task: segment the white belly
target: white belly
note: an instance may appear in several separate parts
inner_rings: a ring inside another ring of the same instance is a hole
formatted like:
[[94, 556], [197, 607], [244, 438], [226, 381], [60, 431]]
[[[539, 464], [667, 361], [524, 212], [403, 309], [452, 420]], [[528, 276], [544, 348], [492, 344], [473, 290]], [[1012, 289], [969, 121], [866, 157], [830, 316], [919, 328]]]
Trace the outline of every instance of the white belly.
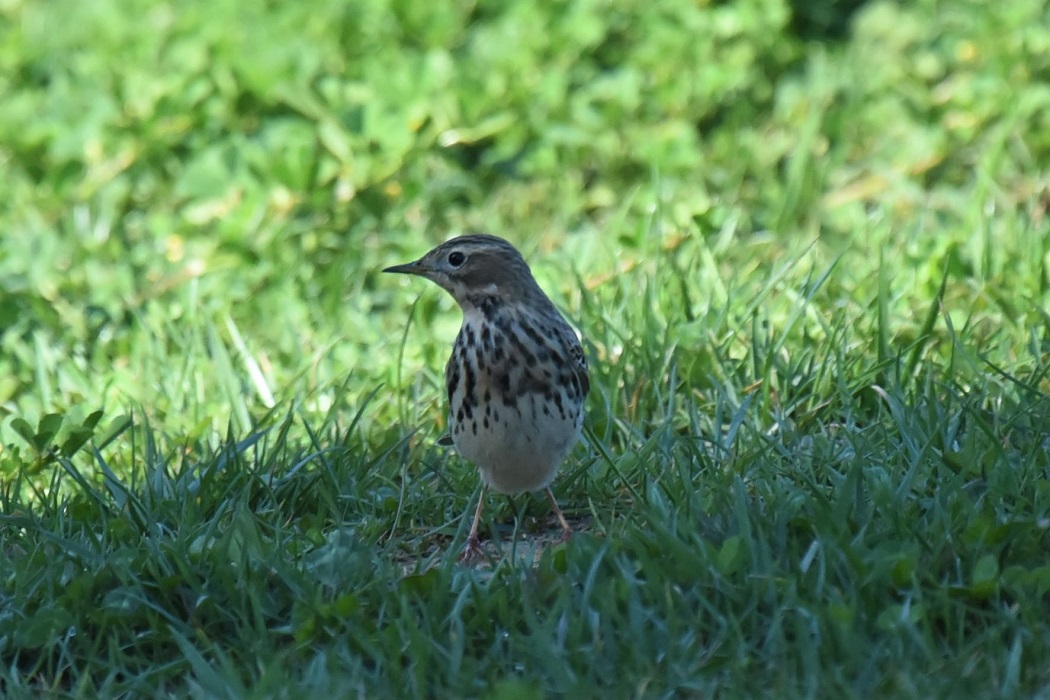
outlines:
[[479, 469], [483, 483], [495, 491], [502, 493], [516, 493], [543, 489], [553, 480], [558, 468], [578, 439], [582, 423], [582, 411], [567, 411], [564, 419], [555, 411], [543, 412], [543, 397], [538, 394], [524, 394], [513, 408], [497, 401], [491, 406], [479, 406], [470, 420], [453, 432], [452, 439], [460, 455], [474, 463]]

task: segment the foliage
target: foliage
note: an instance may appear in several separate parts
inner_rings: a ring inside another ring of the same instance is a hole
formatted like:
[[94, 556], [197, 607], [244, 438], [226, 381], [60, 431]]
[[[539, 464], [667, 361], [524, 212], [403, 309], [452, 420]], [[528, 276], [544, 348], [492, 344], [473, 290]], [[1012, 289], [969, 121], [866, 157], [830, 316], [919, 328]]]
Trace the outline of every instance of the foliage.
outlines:
[[[1044, 2], [870, 2], [858, 8], [772, 0], [627, 2], [335, 0], [301, 3], [99, 0], [81, 4], [0, 2], [0, 499], [0, 692], [5, 696], [288, 697], [310, 695], [522, 697], [526, 696], [1018, 697], [1050, 693], [1050, 381], [1050, 196], [1050, 22]], [[582, 330], [594, 371], [586, 437], [554, 487], [581, 532], [569, 545], [538, 548], [549, 523], [544, 504], [525, 495], [493, 511], [487, 533], [516, 543], [502, 560], [474, 571], [454, 562], [477, 481], [471, 468], [434, 444], [444, 419], [440, 371], [459, 319], [451, 301], [426, 285], [379, 275], [383, 266], [412, 259], [452, 233], [480, 228], [518, 243], [544, 286]]]

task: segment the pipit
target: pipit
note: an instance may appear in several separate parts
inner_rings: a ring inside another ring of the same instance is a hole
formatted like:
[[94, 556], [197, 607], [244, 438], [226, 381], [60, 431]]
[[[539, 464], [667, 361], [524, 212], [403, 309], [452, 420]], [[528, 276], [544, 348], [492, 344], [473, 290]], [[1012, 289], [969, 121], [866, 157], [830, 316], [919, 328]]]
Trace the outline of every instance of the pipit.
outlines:
[[444, 372], [449, 403], [449, 436], [458, 453], [480, 469], [482, 489], [462, 558], [470, 560], [480, 553], [478, 530], [487, 490], [510, 494], [544, 489], [567, 539], [572, 532], [549, 486], [559, 467], [579, 438], [589, 384], [587, 364], [578, 338], [537, 283], [521, 254], [507, 241], [490, 235], [465, 235], [441, 244], [416, 261], [383, 270], [426, 277], [450, 293], [463, 311], [463, 321]]

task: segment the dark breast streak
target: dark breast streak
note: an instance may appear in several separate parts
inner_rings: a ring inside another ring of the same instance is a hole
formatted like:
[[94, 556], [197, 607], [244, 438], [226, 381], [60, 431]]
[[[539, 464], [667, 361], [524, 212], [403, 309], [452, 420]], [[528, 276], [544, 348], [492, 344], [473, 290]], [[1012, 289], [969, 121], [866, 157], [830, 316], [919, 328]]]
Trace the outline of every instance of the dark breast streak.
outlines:
[[487, 307], [479, 318], [466, 319], [457, 337], [446, 370], [446, 388], [450, 403], [451, 423], [460, 430], [486, 428], [494, 421], [507, 420], [506, 411], [521, 412], [521, 399], [528, 394], [538, 395], [544, 399], [539, 403], [545, 413], [555, 414], [564, 420], [571, 419], [574, 408], [589, 391], [585, 360], [574, 333], [559, 319], [530, 316], [519, 319], [503, 308]]

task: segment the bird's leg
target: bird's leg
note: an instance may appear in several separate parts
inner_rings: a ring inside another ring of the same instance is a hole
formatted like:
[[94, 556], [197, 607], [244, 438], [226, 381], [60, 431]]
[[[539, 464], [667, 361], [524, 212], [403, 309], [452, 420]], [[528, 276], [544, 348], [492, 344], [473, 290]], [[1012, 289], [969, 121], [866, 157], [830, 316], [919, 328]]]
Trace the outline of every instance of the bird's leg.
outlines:
[[563, 530], [562, 541], [568, 541], [572, 535], [572, 531], [550, 488], [545, 488], [545, 493], [549, 500]]
[[478, 531], [486, 495], [487, 487], [483, 485], [469, 534], [463, 551], [459, 559], [462, 562], [470, 562], [476, 559], [484, 553], [480, 546], [480, 541], [478, 535]]

